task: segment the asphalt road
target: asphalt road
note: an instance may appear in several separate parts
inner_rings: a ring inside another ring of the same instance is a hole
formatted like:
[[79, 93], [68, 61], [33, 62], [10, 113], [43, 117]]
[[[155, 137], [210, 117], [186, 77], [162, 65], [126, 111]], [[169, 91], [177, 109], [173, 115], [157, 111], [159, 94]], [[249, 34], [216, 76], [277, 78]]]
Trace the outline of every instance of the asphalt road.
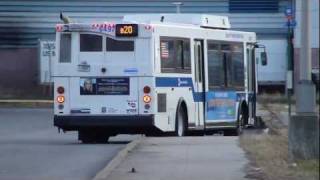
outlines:
[[138, 136], [118, 136], [110, 139], [110, 143], [105, 145], [101, 144], [86, 145], [82, 144], [78, 141], [76, 132], [58, 133], [57, 128], [53, 127], [53, 112], [49, 109], [0, 109], [0, 179], [3, 180], [54, 180], [58, 179], [77, 180], [84, 180], [93, 178], [99, 170], [100, 170], [129, 142]]

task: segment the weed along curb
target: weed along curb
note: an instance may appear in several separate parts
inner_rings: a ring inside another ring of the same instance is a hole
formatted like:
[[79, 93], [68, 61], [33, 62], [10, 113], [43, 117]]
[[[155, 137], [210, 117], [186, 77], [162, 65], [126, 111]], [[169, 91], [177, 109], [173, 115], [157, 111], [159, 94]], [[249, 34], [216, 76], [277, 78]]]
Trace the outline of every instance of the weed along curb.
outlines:
[[99, 172], [97, 174], [93, 179], [94, 180], [106, 180], [107, 178], [116, 167], [127, 157], [128, 153], [134, 149], [144, 138], [145, 137], [139, 137], [138, 139], [134, 140], [131, 142], [123, 149], [110, 161], [106, 167]]

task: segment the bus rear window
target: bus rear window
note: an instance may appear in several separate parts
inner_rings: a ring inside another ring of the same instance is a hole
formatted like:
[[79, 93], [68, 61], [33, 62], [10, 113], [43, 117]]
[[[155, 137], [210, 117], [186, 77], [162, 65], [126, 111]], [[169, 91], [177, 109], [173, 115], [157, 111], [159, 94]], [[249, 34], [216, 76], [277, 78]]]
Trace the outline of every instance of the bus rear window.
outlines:
[[110, 38], [107, 37], [106, 40], [106, 50], [109, 51], [134, 51], [134, 41], [123, 41], [117, 40]]
[[60, 51], [59, 62], [63, 63], [67, 63], [71, 62], [71, 34], [61, 34], [60, 43]]
[[80, 51], [83, 52], [101, 52], [102, 50], [102, 36], [91, 34], [80, 34]]

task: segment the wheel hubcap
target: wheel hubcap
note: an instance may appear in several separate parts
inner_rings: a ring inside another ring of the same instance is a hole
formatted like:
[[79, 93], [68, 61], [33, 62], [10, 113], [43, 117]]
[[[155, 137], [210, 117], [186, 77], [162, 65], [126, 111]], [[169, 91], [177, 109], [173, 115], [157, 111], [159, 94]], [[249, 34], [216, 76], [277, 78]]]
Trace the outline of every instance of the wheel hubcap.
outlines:
[[178, 117], [178, 136], [182, 136], [183, 134], [183, 116], [180, 110]]
[[242, 126], [243, 116], [244, 115], [240, 114], [239, 119], [239, 126], [238, 124], [239, 127], [238, 128], [240, 133], [242, 130]]

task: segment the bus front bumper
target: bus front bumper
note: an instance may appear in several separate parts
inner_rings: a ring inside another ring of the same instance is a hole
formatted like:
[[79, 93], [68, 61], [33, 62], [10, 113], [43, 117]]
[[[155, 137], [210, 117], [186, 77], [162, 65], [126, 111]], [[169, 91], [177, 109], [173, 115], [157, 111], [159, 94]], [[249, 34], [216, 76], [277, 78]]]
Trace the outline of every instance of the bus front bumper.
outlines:
[[75, 116], [77, 115], [69, 116], [61, 116], [55, 115], [54, 118], [54, 126], [56, 126], [64, 130], [77, 130], [85, 128], [142, 128], [153, 127], [154, 125], [154, 116], [152, 115], [143, 115], [135, 116], [137, 115], [127, 116]]

